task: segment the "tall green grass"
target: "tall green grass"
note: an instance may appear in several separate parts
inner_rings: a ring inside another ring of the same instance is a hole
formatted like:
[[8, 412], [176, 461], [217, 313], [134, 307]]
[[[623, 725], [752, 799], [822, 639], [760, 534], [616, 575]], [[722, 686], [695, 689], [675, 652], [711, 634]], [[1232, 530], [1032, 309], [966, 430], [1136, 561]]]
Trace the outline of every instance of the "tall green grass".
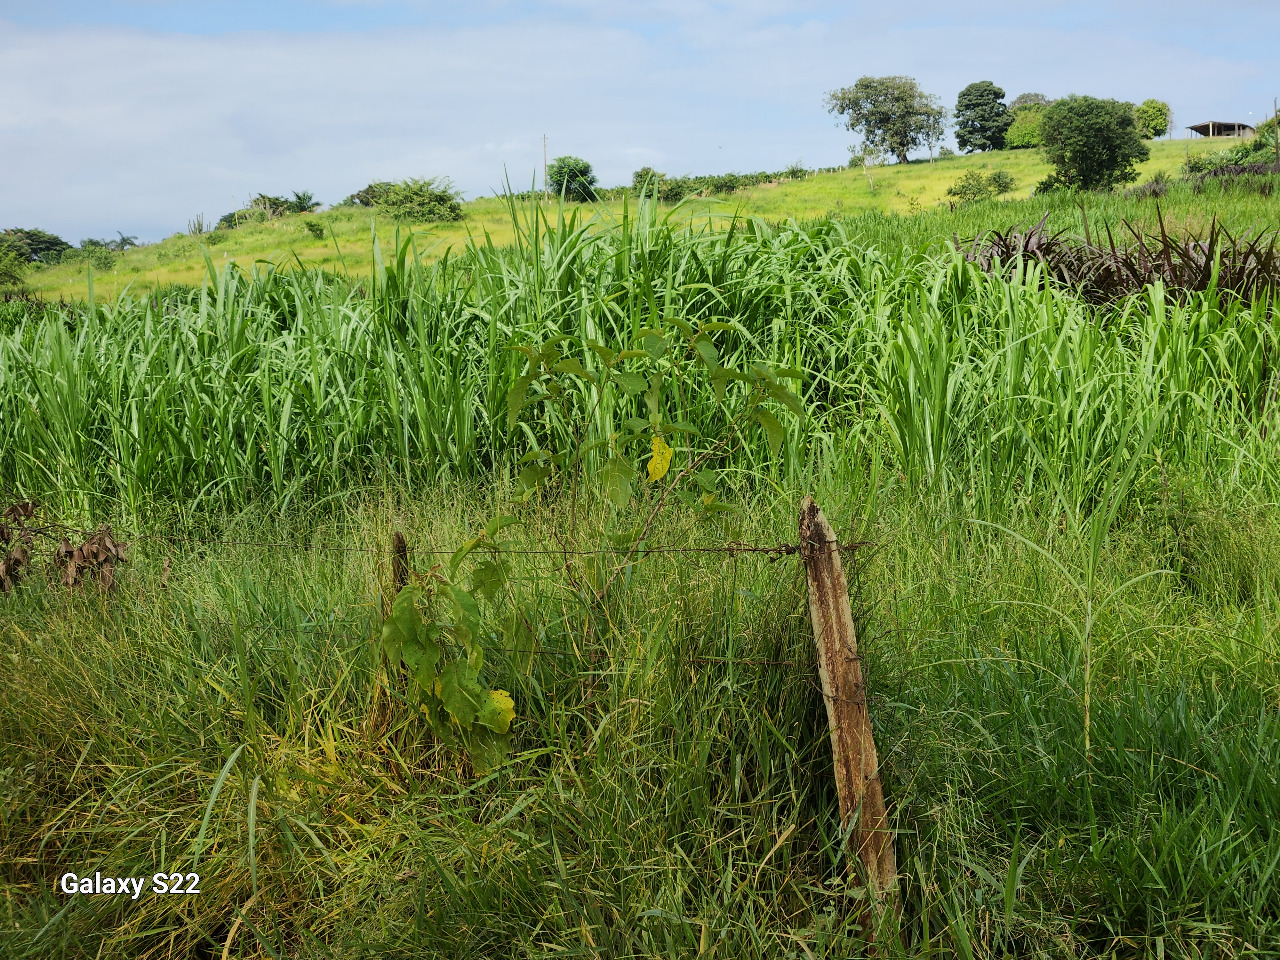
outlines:
[[[566, 423], [548, 419], [521, 433], [507, 428], [506, 394], [523, 369], [523, 357], [508, 347], [570, 334], [586, 369], [599, 365], [587, 342], [634, 348], [639, 332], [671, 318], [732, 326], [712, 337], [725, 366], [764, 360], [800, 370], [809, 418], [775, 461], [760, 448], [742, 450], [741, 467], [755, 476], [794, 482], [838, 452], [838, 438], [853, 432], [888, 436], [902, 473], [1007, 508], [1034, 492], [1051, 494], [1070, 512], [1086, 506], [1123, 442], [1155, 425], [1151, 443], [1174, 469], [1186, 464], [1263, 492], [1274, 489], [1273, 390], [1276, 319], [1268, 302], [1244, 303], [1207, 294], [1182, 303], [1157, 287], [1114, 308], [1094, 310], [1026, 268], [1010, 280], [988, 276], [953, 252], [926, 254], [879, 246], [838, 223], [770, 228], [754, 220], [694, 231], [647, 205], [607, 226], [549, 214], [535, 206], [514, 209], [517, 242], [508, 248], [478, 241], [462, 255], [425, 264], [415, 257], [412, 237], [398, 240], [385, 258], [375, 240], [373, 278], [366, 285], [310, 270], [211, 268], [209, 284], [186, 300], [121, 300], [70, 313], [47, 312], [0, 336], [0, 483], [24, 494], [55, 498], [64, 512], [116, 504], [131, 517], [174, 498], [194, 507], [331, 495], [369, 482], [484, 478], [507, 471], [535, 443], [560, 449], [574, 440]], [[717, 427], [712, 385], [687, 384], [666, 414], [709, 433]], [[649, 416], [635, 397], [594, 425], [603, 437], [627, 415]]]

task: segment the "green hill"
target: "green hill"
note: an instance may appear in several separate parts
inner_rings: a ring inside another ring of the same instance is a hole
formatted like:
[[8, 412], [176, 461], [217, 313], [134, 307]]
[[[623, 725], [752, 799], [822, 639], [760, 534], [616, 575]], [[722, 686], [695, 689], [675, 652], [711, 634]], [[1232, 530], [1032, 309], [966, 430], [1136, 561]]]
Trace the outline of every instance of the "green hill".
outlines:
[[[1030, 196], [1035, 184], [1050, 171], [1039, 150], [1015, 150], [873, 168], [870, 181], [861, 168], [814, 174], [806, 179], [747, 188], [720, 199], [687, 201], [682, 208], [692, 218], [723, 217], [736, 213], [774, 221], [871, 214], [900, 215], [904, 222], [893, 225], [909, 239], [963, 235], [981, 227], [1033, 222], [1050, 211], [1056, 225], [1069, 226], [1080, 217], [1074, 200], [1067, 204]], [[353, 274], [369, 272], [371, 261], [371, 224], [388, 240], [396, 229], [396, 223], [353, 207], [309, 215], [297, 215], [194, 236], [178, 233], [161, 242], [123, 252], [109, 268], [94, 271], [94, 294], [100, 298], [112, 298], [125, 291], [143, 292], [175, 284], [198, 284], [206, 273], [206, 257], [215, 264], [295, 261]], [[464, 245], [468, 237], [490, 237], [501, 246], [513, 237], [506, 200], [494, 196], [465, 203], [465, 219], [459, 223], [414, 225], [419, 250], [430, 257]], [[1215, 215], [1238, 231], [1275, 219], [1275, 205], [1253, 197], [1218, 206], [1189, 195], [1170, 198], [1164, 205], [1166, 219], [1181, 227], [1199, 228]], [[1006, 171], [1016, 185], [997, 201], [953, 210], [945, 192], [965, 171]], [[27, 278], [28, 290], [48, 299], [82, 299], [89, 293], [89, 270], [83, 262], [37, 270]], [[1151, 159], [1139, 168], [1143, 182], [1160, 173], [1175, 177], [1188, 152], [1201, 153], [1222, 148], [1223, 139], [1151, 142]], [[1089, 217], [1114, 224], [1125, 218], [1148, 223], [1154, 220], [1154, 205], [1114, 195], [1089, 197]], [[621, 215], [621, 200], [586, 207], [590, 214]], [[322, 238], [313, 234], [316, 221], [325, 226]]]

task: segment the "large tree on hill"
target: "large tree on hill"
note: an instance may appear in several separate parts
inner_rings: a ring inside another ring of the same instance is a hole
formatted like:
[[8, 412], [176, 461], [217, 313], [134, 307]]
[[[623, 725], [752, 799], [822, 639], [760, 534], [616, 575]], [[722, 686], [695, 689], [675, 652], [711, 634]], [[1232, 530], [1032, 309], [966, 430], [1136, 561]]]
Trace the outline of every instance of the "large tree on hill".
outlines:
[[935, 142], [946, 119], [946, 112], [935, 97], [925, 94], [913, 78], [902, 76], [876, 77], [864, 76], [853, 85], [828, 92], [826, 99], [828, 111], [842, 117], [846, 128], [860, 134], [866, 146], [893, 154], [900, 163], [905, 163], [911, 150]]
[[72, 245], [59, 237], [41, 230], [32, 228], [11, 228], [0, 233], [0, 247], [6, 247], [22, 261], [36, 261], [49, 264], [57, 264], [65, 251], [72, 249]]
[[1146, 99], [1134, 109], [1136, 123], [1140, 135], [1144, 140], [1155, 139], [1165, 135], [1169, 128], [1172, 112], [1168, 103], [1155, 99]]
[[990, 81], [979, 81], [968, 85], [960, 92], [955, 109], [955, 124], [957, 144], [966, 153], [1004, 148], [1005, 134], [1012, 120], [1008, 108], [1003, 101], [1005, 91]]
[[1138, 179], [1135, 164], [1150, 158], [1149, 148], [1143, 143], [1136, 125], [1133, 104], [1074, 95], [1056, 101], [1046, 108], [1040, 124], [1046, 158], [1056, 169], [1042, 184], [1040, 188], [1106, 189]]
[[573, 156], [562, 156], [554, 159], [548, 167], [546, 172], [547, 188], [551, 194], [562, 195], [569, 200], [588, 202], [595, 200], [595, 188], [598, 179], [594, 174], [590, 163], [581, 158]]

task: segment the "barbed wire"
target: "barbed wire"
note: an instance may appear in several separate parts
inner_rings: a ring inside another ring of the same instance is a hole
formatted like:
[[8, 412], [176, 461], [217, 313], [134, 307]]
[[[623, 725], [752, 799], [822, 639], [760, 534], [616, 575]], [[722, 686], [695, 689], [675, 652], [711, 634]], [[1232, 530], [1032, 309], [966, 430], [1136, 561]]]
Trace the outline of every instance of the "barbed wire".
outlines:
[[[390, 554], [389, 550], [351, 545], [310, 543], [303, 541], [262, 541], [144, 535], [131, 537], [131, 542], [147, 541], [154, 542], [279, 549], [292, 549], [373, 554]], [[730, 555], [758, 553], [779, 557], [797, 554], [800, 549], [798, 544], [782, 543], [771, 545], [754, 544], [741, 541], [728, 541], [723, 544], [685, 547], [661, 545], [639, 547], [637, 552], [645, 554], [721, 554]], [[495, 541], [488, 542], [502, 553], [514, 556], [589, 556], [625, 553], [630, 546], [589, 548], [522, 548]], [[409, 546], [407, 551], [410, 556], [453, 556], [457, 549]], [[839, 549], [852, 551], [866, 545], [863, 541], [838, 544]]]

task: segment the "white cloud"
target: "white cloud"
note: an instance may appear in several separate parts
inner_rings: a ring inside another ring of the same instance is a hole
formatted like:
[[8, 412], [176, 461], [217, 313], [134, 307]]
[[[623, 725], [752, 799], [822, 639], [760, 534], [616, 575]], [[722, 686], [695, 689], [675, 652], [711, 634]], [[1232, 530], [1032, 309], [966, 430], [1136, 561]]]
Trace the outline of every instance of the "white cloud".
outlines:
[[[541, 167], [541, 136], [548, 133], [551, 156], [570, 152], [590, 158], [605, 184], [626, 181], [637, 166], [650, 164], [674, 173], [776, 169], [802, 156], [809, 163], [841, 163], [848, 137], [821, 108], [823, 92], [865, 74], [908, 73], [950, 103], [964, 83], [992, 78], [1012, 95], [1025, 90], [1169, 99], [1181, 120], [1236, 117], [1271, 102], [1262, 85], [1277, 63], [1275, 55], [1239, 53], [1215, 43], [1187, 44], [1136, 24], [1152, 17], [1154, 4], [1136, 3], [1123, 18], [1125, 30], [1090, 22], [1067, 4], [1042, 5], [1043, 15], [1011, 17], [1009, 3], [980, 3], [960, 16], [954, 6], [931, 0], [908, 14], [877, 4], [875, 16], [762, 0], [732, 4], [705, 2], [597, 5], [581, 0], [561, 0], [556, 19], [522, 16], [516, 5], [493, 3], [485, 8], [502, 19], [460, 27], [417, 27], [369, 32], [173, 34], [126, 28], [34, 28], [0, 24], [0, 225], [35, 225], [77, 238], [121, 230], [153, 239], [180, 228], [196, 212], [216, 217], [253, 193], [308, 189], [332, 203], [374, 179], [447, 174], [472, 196], [501, 187], [504, 167], [518, 189]], [[1240, 16], [1275, 20], [1266, 7]]]

